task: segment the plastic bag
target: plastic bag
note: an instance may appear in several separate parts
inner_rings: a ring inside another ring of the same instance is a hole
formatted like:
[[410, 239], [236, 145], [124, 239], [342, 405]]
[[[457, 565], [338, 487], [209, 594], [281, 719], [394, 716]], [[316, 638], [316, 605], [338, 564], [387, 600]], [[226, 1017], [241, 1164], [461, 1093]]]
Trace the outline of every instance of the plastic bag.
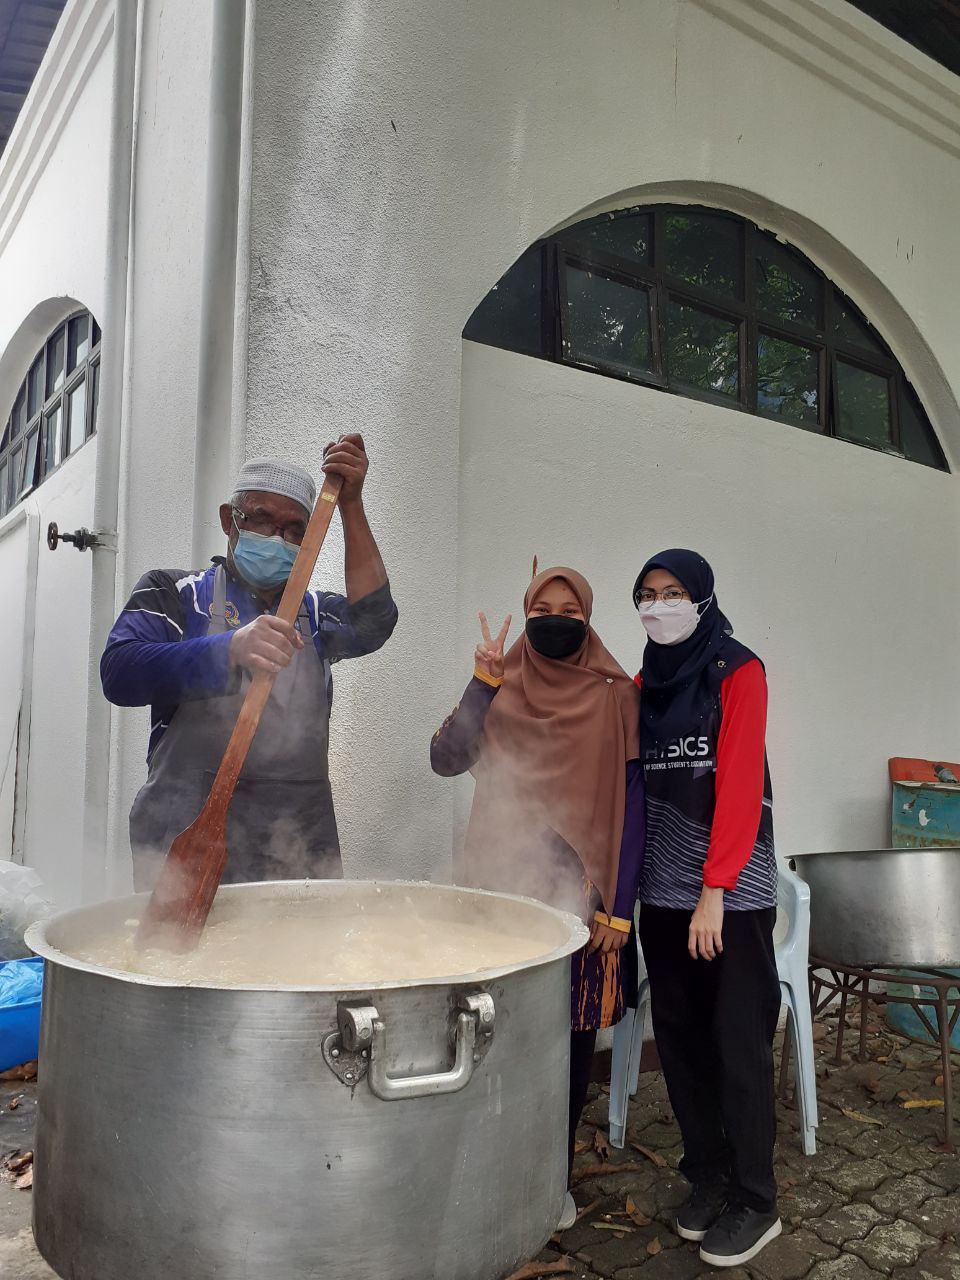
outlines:
[[23, 942], [23, 934], [29, 926], [53, 913], [55, 907], [45, 896], [41, 879], [32, 869], [8, 861], [0, 860], [0, 961], [18, 959], [29, 956], [30, 952]]
[[43, 961], [40, 957], [0, 963], [0, 1072], [37, 1058], [39, 1047], [40, 1015], [43, 979]]

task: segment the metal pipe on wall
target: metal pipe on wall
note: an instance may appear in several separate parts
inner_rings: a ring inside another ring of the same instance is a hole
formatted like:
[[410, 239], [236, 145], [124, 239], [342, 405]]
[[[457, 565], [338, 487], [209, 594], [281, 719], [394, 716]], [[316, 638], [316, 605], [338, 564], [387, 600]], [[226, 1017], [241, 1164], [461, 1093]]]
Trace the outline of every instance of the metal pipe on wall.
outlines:
[[28, 775], [34, 663], [40, 519], [35, 502], [27, 501], [0, 524], [0, 540], [12, 535], [23, 526], [26, 543], [25, 592], [22, 628], [20, 708], [14, 733], [11, 754], [15, 769], [11, 852], [13, 861], [22, 864], [24, 860]]
[[204, 243], [202, 271], [193, 537], [193, 563], [202, 564], [221, 547], [223, 537], [218, 518], [219, 505], [227, 498], [233, 463], [233, 422], [238, 232], [244, 129], [245, 54], [247, 42], [248, 6], [243, 0], [214, 0]]
[[103, 696], [99, 675], [99, 656], [117, 612], [117, 537], [121, 464], [121, 442], [129, 400], [128, 383], [132, 343], [131, 318], [134, 183], [136, 164], [137, 124], [143, 29], [143, 0], [115, 0], [107, 239], [107, 260], [95, 491], [93, 524], [99, 541], [93, 549], [87, 697], [81, 892], [85, 902], [105, 896], [107, 883], [112, 709]]

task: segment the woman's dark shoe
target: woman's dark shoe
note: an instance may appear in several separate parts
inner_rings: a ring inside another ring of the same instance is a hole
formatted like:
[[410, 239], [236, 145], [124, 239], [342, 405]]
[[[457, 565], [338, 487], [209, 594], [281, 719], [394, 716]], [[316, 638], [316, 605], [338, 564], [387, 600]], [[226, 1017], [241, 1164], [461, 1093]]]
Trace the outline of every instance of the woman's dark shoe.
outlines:
[[685, 1240], [699, 1242], [703, 1240], [709, 1230], [720, 1216], [725, 1206], [727, 1194], [727, 1182], [696, 1183], [687, 1201], [677, 1211], [676, 1226], [678, 1235]]
[[757, 1256], [763, 1248], [780, 1234], [782, 1229], [780, 1218], [775, 1212], [763, 1213], [741, 1205], [727, 1207], [706, 1234], [701, 1245], [700, 1260], [717, 1267], [732, 1267], [742, 1265]]

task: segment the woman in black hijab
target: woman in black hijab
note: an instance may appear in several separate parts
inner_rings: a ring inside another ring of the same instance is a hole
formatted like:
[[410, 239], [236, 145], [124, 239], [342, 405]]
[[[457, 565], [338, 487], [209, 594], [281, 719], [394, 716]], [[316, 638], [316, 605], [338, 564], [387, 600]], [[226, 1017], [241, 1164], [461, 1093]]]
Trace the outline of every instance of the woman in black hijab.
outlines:
[[650, 983], [654, 1030], [670, 1098], [682, 1132], [685, 1152], [680, 1168], [692, 1185], [691, 1196], [678, 1212], [677, 1229], [682, 1238], [701, 1242], [701, 1259], [720, 1267], [742, 1266], [780, 1232], [773, 1162], [775, 1129], [772, 1043], [781, 1001], [773, 941], [777, 890], [770, 787], [765, 755], [766, 681], [761, 660], [736, 640], [717, 603], [711, 566], [696, 552], [674, 549], [653, 557], [641, 570], [632, 595], [648, 637], [641, 672], [641, 751], [646, 785], [647, 842], [640, 892], [640, 935]]

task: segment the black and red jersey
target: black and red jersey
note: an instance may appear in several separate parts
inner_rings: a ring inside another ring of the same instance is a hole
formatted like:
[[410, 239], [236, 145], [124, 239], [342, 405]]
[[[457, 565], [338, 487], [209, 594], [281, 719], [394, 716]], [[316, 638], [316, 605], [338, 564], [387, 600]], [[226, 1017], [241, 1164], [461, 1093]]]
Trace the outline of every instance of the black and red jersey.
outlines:
[[723, 888], [725, 910], [753, 910], [776, 905], [777, 877], [773, 832], [771, 788], [765, 753], [767, 686], [761, 661], [743, 649], [744, 661], [725, 674], [725, 659], [714, 660], [714, 670], [689, 725], [674, 723], [670, 739], [642, 742], [647, 814], [646, 851], [640, 887], [640, 901], [655, 906], [694, 910], [704, 885]]

